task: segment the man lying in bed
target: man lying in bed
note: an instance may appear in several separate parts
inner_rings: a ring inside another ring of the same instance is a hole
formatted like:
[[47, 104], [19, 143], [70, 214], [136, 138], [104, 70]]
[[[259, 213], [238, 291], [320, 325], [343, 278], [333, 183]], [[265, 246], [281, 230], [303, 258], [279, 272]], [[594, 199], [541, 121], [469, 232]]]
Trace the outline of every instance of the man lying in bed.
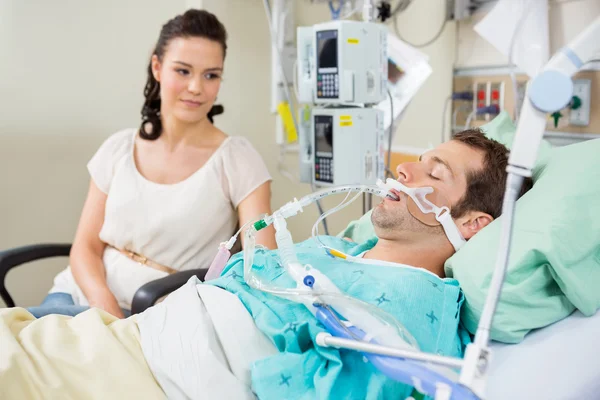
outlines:
[[[204, 284], [193, 278], [162, 302], [137, 316], [122, 321], [95, 309], [74, 317], [52, 315], [36, 320], [23, 309], [0, 310], [0, 398], [162, 398], [251, 398], [257, 396], [262, 399], [319, 398], [405, 398], [413, 388], [386, 378], [363, 359], [359, 353], [319, 347], [315, 343], [316, 334], [325, 330], [304, 306], [249, 288], [243, 277], [243, 260], [240, 253], [232, 258], [219, 278]], [[324, 272], [341, 290], [354, 297], [377, 306], [395, 317], [414, 337], [422, 351], [460, 357], [469, 338], [459, 327], [459, 311], [463, 300], [457, 281], [443, 277], [443, 263], [456, 251], [441, 227], [423, 223], [405, 195], [399, 192], [399, 201], [386, 199], [373, 210], [372, 219], [377, 239], [359, 244], [332, 237], [321, 238], [326, 245], [363, 259], [369, 263], [352, 262], [328, 256], [312, 239], [295, 247], [301, 263], [309, 263]], [[466, 131], [422, 156], [419, 162], [402, 164], [397, 169], [399, 181], [409, 187], [431, 186], [450, 206], [453, 220], [461, 234], [467, 240], [500, 215], [508, 152], [505, 147], [486, 138], [479, 131]], [[278, 286], [291, 286], [291, 281], [281, 267], [276, 251], [257, 250], [253, 266]]]

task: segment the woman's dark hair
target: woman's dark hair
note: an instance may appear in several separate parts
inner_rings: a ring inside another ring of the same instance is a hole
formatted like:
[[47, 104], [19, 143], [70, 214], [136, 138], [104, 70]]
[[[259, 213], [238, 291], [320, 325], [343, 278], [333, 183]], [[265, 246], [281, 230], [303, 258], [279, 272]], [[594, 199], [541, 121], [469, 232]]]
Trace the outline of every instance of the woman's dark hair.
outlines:
[[[215, 15], [203, 10], [190, 9], [183, 14], [175, 17], [163, 25], [153, 53], [162, 62], [165, 50], [172, 39], [179, 38], [199, 37], [218, 42], [222, 47], [225, 58], [227, 47], [227, 33], [225, 28]], [[160, 115], [161, 102], [160, 95], [160, 84], [154, 77], [152, 71], [152, 62], [150, 61], [147, 70], [147, 79], [144, 91], [145, 101], [141, 111], [142, 119], [140, 130], [140, 135], [143, 139], [154, 140], [161, 136], [162, 130]], [[214, 104], [207, 116], [212, 124], [213, 117], [223, 113], [223, 106]]]

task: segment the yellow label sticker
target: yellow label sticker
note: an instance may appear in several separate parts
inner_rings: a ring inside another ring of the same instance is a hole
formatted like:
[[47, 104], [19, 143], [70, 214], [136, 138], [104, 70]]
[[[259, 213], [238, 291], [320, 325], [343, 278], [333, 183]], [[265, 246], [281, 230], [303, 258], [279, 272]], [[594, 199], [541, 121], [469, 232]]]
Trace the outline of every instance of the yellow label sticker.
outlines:
[[353, 118], [349, 115], [342, 115], [341, 117], [340, 115], [340, 120], [350, 120]]
[[349, 44], [357, 44], [359, 43], [359, 39], [353, 38], [348, 38], [347, 41]]
[[340, 126], [344, 127], [351, 126], [353, 125], [352, 121], [341, 121], [340, 124]]

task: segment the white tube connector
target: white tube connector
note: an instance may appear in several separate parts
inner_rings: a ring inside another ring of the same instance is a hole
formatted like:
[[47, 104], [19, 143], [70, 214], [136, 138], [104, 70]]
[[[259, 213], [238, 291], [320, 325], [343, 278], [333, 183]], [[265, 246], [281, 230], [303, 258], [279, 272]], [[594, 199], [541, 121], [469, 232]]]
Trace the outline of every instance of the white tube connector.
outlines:
[[232, 236], [225, 244], [225, 246], [227, 250], [231, 250], [233, 246], [237, 240], [237, 236]]
[[368, 22], [372, 22], [374, 19], [373, 14], [374, 4], [373, 6], [373, 1], [369, 0], [362, 0], [364, 1], [363, 8], [363, 12], [362, 17], [363, 15], [363, 21]]
[[329, 338], [333, 336], [329, 333], [323, 332], [321, 332], [316, 335], [316, 342], [318, 346], [323, 347], [329, 347], [327, 340]]
[[295, 197], [294, 200], [287, 203], [278, 210], [273, 214], [274, 216], [277, 214], [282, 217], [286, 219], [290, 217], [294, 216], [303, 211], [303, 205]]

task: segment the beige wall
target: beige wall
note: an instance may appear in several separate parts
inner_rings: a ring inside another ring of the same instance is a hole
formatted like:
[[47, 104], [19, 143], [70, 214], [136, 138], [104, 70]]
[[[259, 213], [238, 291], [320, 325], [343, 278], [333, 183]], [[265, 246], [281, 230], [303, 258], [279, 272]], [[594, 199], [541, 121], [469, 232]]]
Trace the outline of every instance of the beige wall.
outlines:
[[[549, 8], [550, 53], [553, 54], [570, 41], [595, 19], [600, 13], [600, 0], [550, 0]], [[470, 19], [460, 23], [458, 29], [458, 53], [456, 63], [456, 68], [484, 67], [493, 66], [504, 66], [508, 64], [508, 59], [474, 31], [473, 27], [482, 19], [495, 3], [485, 6]]]
[[[440, 37], [434, 42], [420, 50], [427, 54], [433, 71], [431, 75], [414, 97], [397, 127], [394, 142], [393, 149], [400, 152], [418, 152], [437, 145], [441, 143], [443, 119], [442, 113], [446, 99], [450, 96], [452, 89], [453, 66], [456, 52], [456, 23], [448, 20]], [[425, 43], [436, 35], [444, 18], [444, 6], [445, 0], [429, 0], [425, 1], [414, 1], [403, 13], [398, 16], [398, 30], [404, 39], [415, 44]], [[389, 23], [389, 29], [394, 32], [393, 24]], [[449, 119], [445, 118], [446, 122], [449, 127]]]
[[[226, 110], [224, 115], [217, 117], [216, 124], [229, 134], [247, 136], [263, 156], [273, 176], [273, 208], [310, 192], [309, 185], [290, 181], [278, 172], [275, 139], [275, 117], [269, 113], [270, 99], [270, 42], [262, 0], [105, 0], [101, 2], [83, 2], [76, 0], [0, 0], [0, 46], [3, 56], [0, 71], [0, 181], [2, 192], [0, 199], [0, 248], [43, 242], [68, 242], [72, 240], [88, 185], [88, 177], [85, 165], [100, 143], [115, 130], [138, 124], [146, 62], [162, 23], [185, 8], [202, 6], [217, 15], [225, 23], [230, 35], [224, 83], [219, 98]], [[395, 146], [425, 147], [439, 143], [443, 102], [450, 92], [454, 45], [454, 25], [449, 23], [439, 41], [424, 49], [430, 56], [434, 73], [410, 106], [398, 127]], [[50, 286], [52, 277], [67, 264], [65, 258], [47, 262], [38, 262], [12, 271], [8, 277], [8, 287], [19, 305], [38, 305]], [[409, 40], [421, 41], [433, 36], [437, 27], [434, 23], [424, 24], [416, 19], [438, 20], [439, 5], [437, 1], [416, 2], [399, 21]], [[307, 25], [331, 19], [326, 5], [297, 0], [297, 24]], [[318, 214], [316, 207], [311, 207], [288, 223], [296, 242], [308, 238]], [[361, 199], [329, 219], [330, 233], [337, 233], [363, 212]], [[290, 171], [297, 174], [297, 154], [288, 154], [284, 162]], [[324, 203], [325, 209], [336, 205], [342, 198], [330, 198]]]

